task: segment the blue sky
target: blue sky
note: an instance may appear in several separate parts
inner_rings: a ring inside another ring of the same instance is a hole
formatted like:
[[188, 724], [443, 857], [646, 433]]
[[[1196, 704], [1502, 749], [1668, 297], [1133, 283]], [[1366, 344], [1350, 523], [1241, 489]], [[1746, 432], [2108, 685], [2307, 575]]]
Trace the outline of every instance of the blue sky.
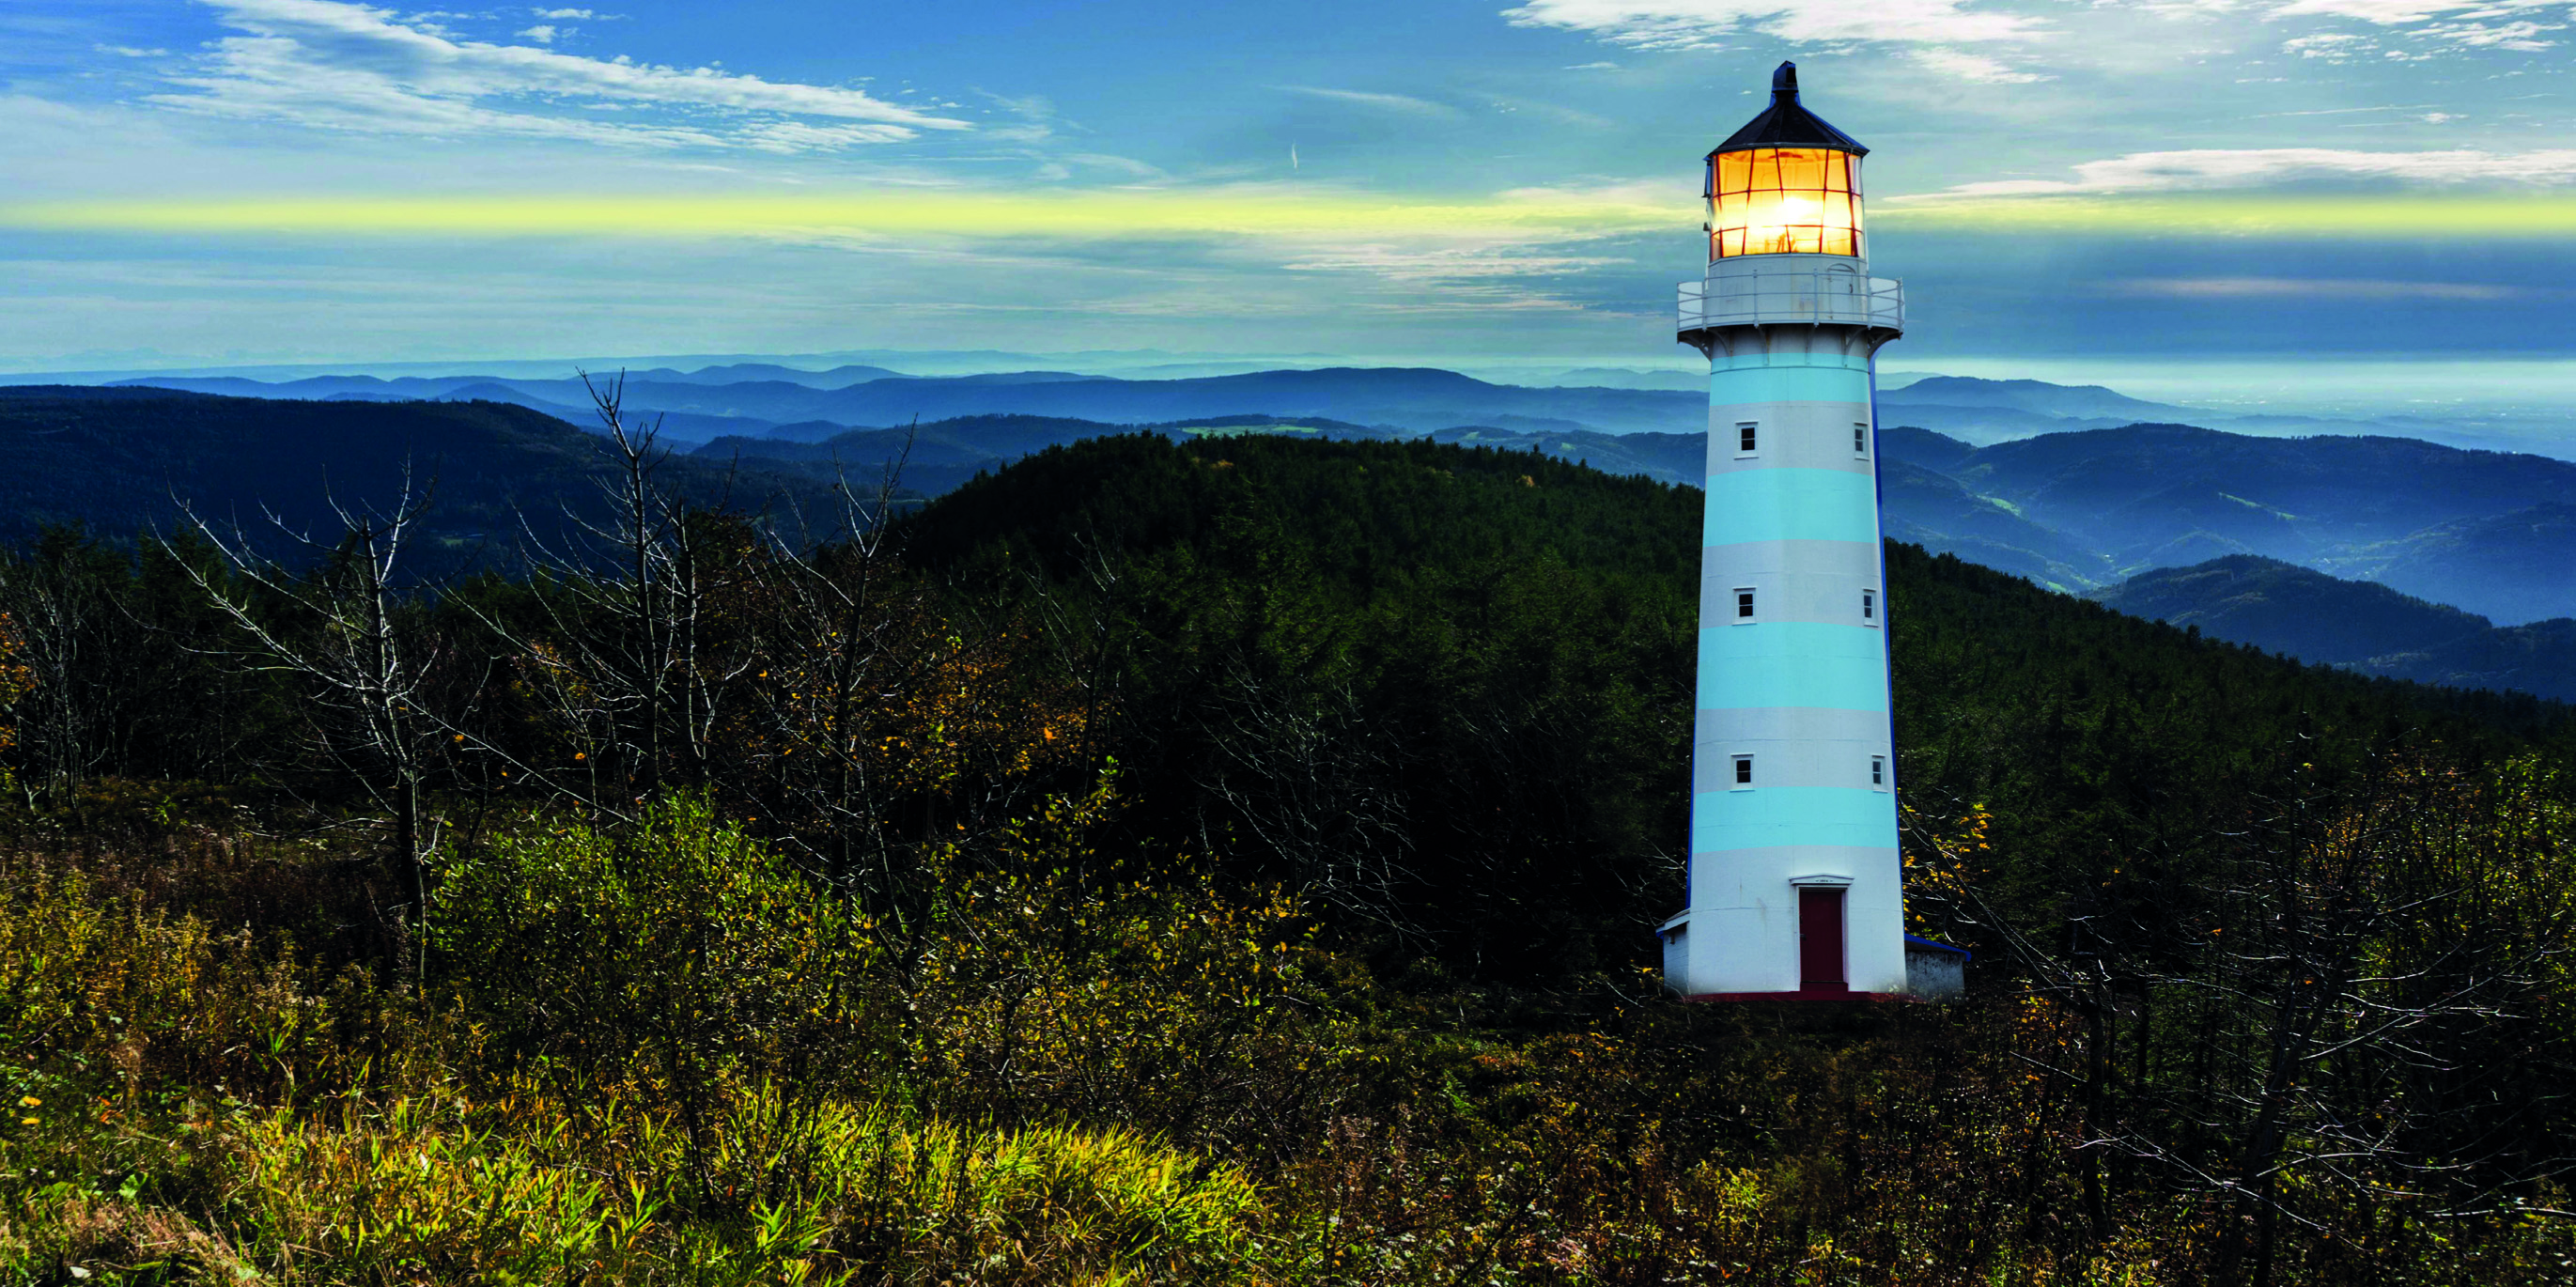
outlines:
[[1891, 364], [2081, 374], [2085, 364], [2287, 359], [2549, 362], [2576, 344], [2576, 7], [2505, 0], [1872, 0], [1400, 0], [1396, 3], [630, 3], [421, 9], [315, 0], [12, 0], [0, 23], [0, 369], [906, 348], [1135, 349], [1478, 364], [1518, 359], [1683, 365], [1667, 320], [1673, 282], [1698, 273], [1697, 158], [1757, 108], [1772, 64], [1797, 58], [1812, 107], [1867, 144], [1874, 270], [1907, 279], [1916, 325]]

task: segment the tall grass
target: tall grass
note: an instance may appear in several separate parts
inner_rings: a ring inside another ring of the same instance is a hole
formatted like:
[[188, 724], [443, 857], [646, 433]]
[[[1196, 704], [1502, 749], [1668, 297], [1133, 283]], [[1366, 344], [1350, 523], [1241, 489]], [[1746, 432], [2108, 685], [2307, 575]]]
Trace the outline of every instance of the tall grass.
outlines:
[[[896, 915], [854, 904], [699, 804], [681, 799], [613, 831], [534, 814], [440, 857], [425, 981], [328, 941], [369, 869], [332, 852], [203, 836], [128, 855], [0, 859], [0, 1099], [0, 1284], [75, 1280], [337, 1283], [1364, 1284], [2179, 1284], [2205, 1281], [2228, 1213], [2207, 1197], [2141, 1185], [2096, 1228], [2084, 1208], [2084, 1098], [2070, 1091], [2082, 1016], [2036, 993], [1991, 985], [1964, 1007], [1684, 1007], [1609, 985], [1586, 995], [1489, 994], [1423, 975], [1391, 990], [1310, 941], [1293, 902], [1202, 887], [1107, 882], [1067, 875], [1089, 803], [1061, 801], [983, 852], [941, 854], [923, 902]], [[2398, 1196], [2366, 1209], [2322, 1186], [2292, 1193], [2323, 1234], [2297, 1248], [2299, 1281], [2488, 1284], [2560, 1282], [2576, 1251], [2557, 1188], [2539, 1186], [2530, 1216], [2468, 1225]]]
[[[330, 1283], [655, 1281], [1101, 1283], [1277, 1281], [1298, 1254], [1245, 1174], [1116, 1125], [1082, 1126], [1032, 1112], [1012, 1126], [946, 1119], [881, 1039], [914, 1026], [875, 937], [879, 931], [696, 804], [675, 801], [620, 835], [536, 819], [451, 864], [432, 926], [439, 970], [425, 994], [317, 959], [283, 932], [218, 928], [152, 898], [152, 884], [49, 860], [0, 867], [0, 1086], [23, 1105], [0, 1134], [0, 1280], [112, 1271], [159, 1277]], [[939, 1005], [965, 1005], [952, 978]]]
[[995, 1134], [913, 1119], [880, 1105], [800, 1104], [766, 1089], [732, 1100], [708, 1127], [710, 1191], [702, 1191], [675, 1119], [614, 1101], [569, 1106], [534, 1093], [483, 1106], [414, 1097], [316, 1115], [277, 1111], [243, 1122], [235, 1141], [244, 1258], [279, 1277], [324, 1280], [569, 1282], [594, 1274], [607, 1281], [774, 1282], [939, 1282], [963, 1271], [986, 1283], [1260, 1282], [1264, 1247], [1252, 1235], [1258, 1204], [1250, 1184], [1229, 1167], [1211, 1168], [1121, 1133], [1045, 1128]]

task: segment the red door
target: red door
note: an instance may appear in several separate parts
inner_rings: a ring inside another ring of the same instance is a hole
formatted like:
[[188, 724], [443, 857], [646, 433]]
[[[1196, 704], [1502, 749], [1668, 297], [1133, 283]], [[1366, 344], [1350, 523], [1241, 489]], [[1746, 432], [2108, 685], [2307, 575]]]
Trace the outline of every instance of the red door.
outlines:
[[1807, 887], [1799, 889], [1799, 908], [1801, 992], [1841, 992], [1847, 990], [1844, 938], [1844, 889]]

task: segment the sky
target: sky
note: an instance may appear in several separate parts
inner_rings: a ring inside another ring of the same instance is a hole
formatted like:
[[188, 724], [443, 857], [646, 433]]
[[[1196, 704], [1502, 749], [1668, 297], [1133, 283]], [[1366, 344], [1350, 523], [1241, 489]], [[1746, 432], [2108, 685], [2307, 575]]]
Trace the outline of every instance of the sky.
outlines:
[[2443, 373], [2448, 397], [2491, 377], [2566, 393], [2576, 377], [2576, 7], [2563, 0], [1430, 0], [1099, 3], [632, 0], [445, 10], [316, 0], [0, 0], [0, 370], [936, 348], [1283, 355], [1301, 361], [1689, 365], [1670, 335], [1674, 284], [1701, 271], [1699, 158], [1764, 104], [1772, 66], [1797, 60], [1808, 106], [1865, 143], [1872, 271], [1906, 280], [1912, 325], [1889, 365], [1993, 374], [2306, 367], [2310, 383], [2399, 368]]

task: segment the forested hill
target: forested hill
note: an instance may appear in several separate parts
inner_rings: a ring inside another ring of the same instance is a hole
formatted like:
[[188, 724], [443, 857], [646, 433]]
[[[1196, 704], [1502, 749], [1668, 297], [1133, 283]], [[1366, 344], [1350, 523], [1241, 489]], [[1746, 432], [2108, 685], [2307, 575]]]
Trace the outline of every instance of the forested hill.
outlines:
[[[433, 539], [458, 548], [515, 541], [522, 512], [543, 526], [569, 505], [588, 512], [600, 502], [597, 481], [610, 464], [604, 440], [552, 416], [494, 402], [325, 402], [229, 397], [158, 389], [30, 386], [0, 388], [0, 540], [25, 540], [46, 526], [78, 526], [119, 540], [147, 530], [169, 531], [178, 517], [172, 498], [191, 500], [218, 525], [238, 520], [256, 533], [266, 506], [299, 530], [337, 531], [328, 497], [353, 505], [391, 506], [408, 463], [420, 485], [434, 485], [438, 500], [425, 525]], [[668, 480], [701, 503], [726, 502], [751, 510], [790, 496], [812, 507], [830, 503], [819, 481], [785, 469], [673, 457], [658, 466]]]
[[[1030, 577], [1119, 646], [1113, 750], [1131, 775], [1140, 830], [1188, 838], [1340, 892], [1359, 910], [1474, 971], [1538, 975], [1645, 960], [1651, 925], [1680, 906], [1701, 493], [1529, 455], [1431, 444], [1119, 437], [1049, 450], [934, 502], [900, 533], [908, 558], [972, 585]], [[1924, 819], [1960, 817], [1980, 803], [1997, 816], [1990, 885], [2031, 930], [2112, 899], [2139, 924], [2161, 923], [2187, 905], [2191, 874], [2262, 789], [2303, 763], [2345, 773], [2392, 746], [2487, 757], [2567, 734], [2566, 708], [2532, 699], [2427, 688], [2313, 667], [2132, 617], [1917, 547], [1889, 547], [1901, 788]], [[2167, 848], [2163, 878], [2140, 878], [2138, 853]]]
[[[1682, 903], [1701, 492], [1517, 452], [1412, 441], [1118, 435], [1046, 450], [932, 502], [874, 543], [783, 546], [645, 487], [600, 539], [616, 557], [390, 589], [343, 561], [284, 577], [193, 549], [48, 538], [0, 552], [0, 1100], [0, 1279], [31, 1281], [1204, 1284], [1274, 1287], [1846, 1281], [1925, 1287], [2053, 1282], [2556, 1287], [2576, 1253], [2562, 1179], [2576, 1169], [2576, 809], [2566, 708], [2299, 666], [1901, 544], [1887, 550], [1909, 921], [1978, 954], [1959, 1003], [1686, 1003], [1658, 995], [1653, 926]], [[208, 433], [127, 416], [126, 460], [195, 462], [242, 485], [299, 484], [315, 459], [220, 459], [249, 421]], [[466, 406], [398, 420], [584, 478], [580, 439], [515, 437], [513, 413]], [[260, 403], [339, 462], [315, 413]], [[22, 457], [97, 425], [61, 411]]]
[[1184, 443], [1129, 435], [1049, 450], [941, 498], [898, 534], [905, 557], [966, 584], [1002, 587], [1030, 576], [1113, 645], [1102, 662], [1117, 717], [1108, 743], [1132, 785], [1131, 828], [1228, 856], [1244, 873], [1317, 888], [1395, 959], [1430, 951], [1468, 974], [1541, 978], [1639, 961], [1678, 887], [1668, 855], [1683, 829], [1700, 494], [1530, 455], [1424, 443], [1310, 442], [1265, 436]]

